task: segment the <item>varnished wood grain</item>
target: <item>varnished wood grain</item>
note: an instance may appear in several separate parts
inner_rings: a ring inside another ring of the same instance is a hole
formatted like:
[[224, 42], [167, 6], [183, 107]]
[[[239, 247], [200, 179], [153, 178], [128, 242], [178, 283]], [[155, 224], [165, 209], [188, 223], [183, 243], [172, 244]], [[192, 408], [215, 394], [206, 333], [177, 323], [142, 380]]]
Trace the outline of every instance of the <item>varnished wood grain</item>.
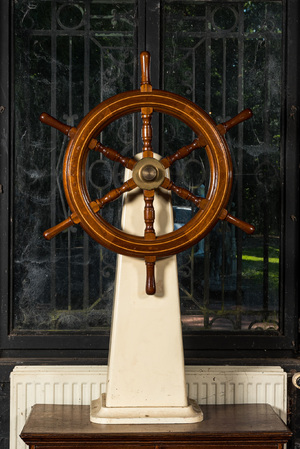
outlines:
[[[65, 158], [64, 169], [64, 185], [67, 199], [81, 219], [80, 223], [84, 230], [99, 243], [114, 251], [131, 256], [142, 257], [154, 255], [158, 258], [177, 253], [196, 243], [209, 232], [218, 220], [219, 213], [224, 207], [230, 191], [232, 182], [232, 174], [227, 146], [206, 113], [192, 103], [182, 97], [169, 93], [154, 90], [150, 93], [145, 93], [138, 91], [133, 91], [118, 95], [102, 103], [87, 115], [79, 125], [76, 134], [69, 144]], [[199, 212], [197, 217], [182, 229], [173, 232], [163, 236], [157, 236], [154, 241], [149, 242], [142, 237], [129, 235], [113, 227], [101, 218], [91, 213], [86, 200], [91, 201], [87, 191], [85, 177], [85, 167], [89, 146], [90, 136], [98, 133], [110, 122], [123, 115], [127, 112], [137, 112], [145, 106], [153, 106], [156, 110], [177, 116], [185, 122], [196, 132], [204, 134], [206, 139], [209, 144], [207, 152], [211, 167], [211, 182], [207, 196], [210, 201], [208, 209]], [[204, 130], [204, 121], [206, 125]]]
[[[137, 187], [135, 183], [131, 177], [129, 180], [124, 182], [121, 186], [112, 190], [106, 194], [101, 198], [91, 202], [89, 205], [92, 211], [96, 214], [101, 209], [107, 204], [117, 199], [126, 192], [129, 192]], [[61, 232], [76, 224], [80, 223], [80, 217], [74, 211], [68, 218], [44, 232], [43, 235], [47, 240], [51, 240], [53, 238]]]
[[[167, 178], [166, 177], [164, 181], [161, 186], [161, 187], [171, 191], [175, 193], [180, 197], [187, 200], [192, 202], [194, 204], [200, 209], [204, 210], [208, 205], [208, 199], [200, 197], [195, 195], [187, 189], [175, 185], [172, 181]], [[238, 227], [242, 230], [248, 234], [252, 234], [255, 230], [254, 226], [239, 219], [229, 214], [227, 210], [223, 209], [220, 213], [219, 218], [220, 220], [224, 220]]]
[[[103, 145], [102, 143], [97, 141], [96, 139], [92, 138], [89, 144], [89, 149], [95, 150], [103, 154], [107, 158], [124, 166], [125, 168], [132, 169], [137, 162], [132, 158], [126, 157], [121, 155], [120, 153], [113, 149]], [[40, 116], [40, 121], [45, 124], [54, 128], [71, 138], [76, 134], [77, 128], [69, 126], [61, 122], [47, 113], [43, 112]]]
[[35, 405], [27, 422], [22, 430], [21, 437], [27, 444], [37, 448], [70, 448], [81, 447], [98, 449], [109, 448], [123, 448], [154, 447], [179, 449], [184, 448], [238, 448], [254, 448], [258, 449], [271, 448], [279, 448], [290, 439], [292, 433], [275, 413], [271, 406], [264, 404], [249, 404], [245, 405], [210, 405], [201, 407], [204, 414], [204, 419], [201, 423], [168, 425], [162, 424], [140, 425], [108, 425], [94, 424], [89, 421], [89, 406], [71, 405]]
[[[161, 162], [164, 166], [166, 168], [170, 167], [173, 163], [188, 156], [190, 154], [195, 150], [205, 146], [206, 142], [203, 136], [199, 136], [191, 143], [181, 148], [171, 155], [168, 155], [161, 160]], [[226, 122], [223, 123], [216, 126], [216, 127], [222, 136], [233, 127], [252, 117], [253, 115], [251, 109], [248, 108], [239, 113], [239, 114]]]
[[154, 295], [156, 292], [155, 271], [155, 267], [156, 257], [154, 256], [146, 256], [145, 258], [146, 272], [146, 285], [145, 290], [148, 296], [149, 295]]
[[99, 152], [101, 153], [107, 158], [122, 165], [126, 168], [132, 170], [135, 165], [136, 165], [137, 161], [132, 158], [126, 157], [120, 154], [120, 153], [113, 149], [103, 145], [102, 143], [98, 142], [97, 143], [94, 148], [94, 150]]
[[94, 212], [98, 212], [98, 210], [102, 208], [107, 204], [117, 199], [126, 192], [128, 192], [136, 188], [137, 187], [135, 183], [131, 177], [129, 180], [124, 182], [121, 186], [112, 190], [99, 199], [94, 200], [99, 207], [100, 208], [96, 211], [97, 210], [93, 209]]

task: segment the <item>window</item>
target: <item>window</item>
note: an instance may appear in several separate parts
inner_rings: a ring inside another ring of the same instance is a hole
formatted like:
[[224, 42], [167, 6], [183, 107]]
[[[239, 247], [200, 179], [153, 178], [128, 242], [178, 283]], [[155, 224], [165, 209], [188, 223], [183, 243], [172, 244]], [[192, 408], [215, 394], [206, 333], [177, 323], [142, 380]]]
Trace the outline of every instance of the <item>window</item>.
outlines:
[[[281, 186], [280, 137], [281, 133], [280, 120], [282, 76], [282, 2], [189, 2], [167, 1], [164, 7], [164, 88], [179, 93], [200, 105], [218, 122], [224, 122], [248, 106], [253, 110], [254, 116], [251, 121], [229, 132], [227, 138], [232, 154], [235, 173], [233, 191], [229, 206], [231, 213], [254, 224], [256, 228], [255, 236], [248, 237], [224, 221], [219, 223], [206, 239], [187, 256], [195, 266], [188, 271], [184, 261], [181, 265], [188, 274], [186, 281], [193, 284], [186, 288], [183, 304], [184, 315], [185, 323], [194, 323], [198, 330], [200, 316], [204, 328], [222, 330], [280, 329], [279, 309], [280, 205]], [[205, 162], [191, 158], [184, 161], [180, 170], [184, 173], [188, 171], [193, 178], [188, 180], [189, 187], [199, 194], [204, 187], [201, 176], [205, 178]], [[175, 140], [175, 145], [183, 145], [192, 138], [188, 134], [176, 129], [177, 135], [182, 135], [181, 140]], [[166, 147], [169, 152], [174, 143], [169, 136], [173, 129], [171, 124], [168, 128]]]
[[[115, 255], [95, 243], [77, 227], [60, 235], [50, 243], [43, 238], [42, 231], [61, 221], [69, 214], [62, 183], [62, 165], [68, 138], [38, 122], [39, 114], [44, 110], [72, 126], [76, 126], [84, 115], [101, 101], [117, 93], [134, 88], [136, 79], [136, 48], [137, 8], [135, 2], [69, 2], [16, 2], [14, 9], [16, 29], [15, 48], [15, 90], [14, 95], [16, 106], [14, 207], [15, 211], [14, 232], [14, 270], [15, 274], [14, 293], [14, 318], [13, 325], [15, 330], [47, 330], [51, 331], [109, 329], [114, 279]], [[89, 167], [89, 184], [100, 197], [114, 186], [120, 185], [119, 167], [93, 153]], [[109, 128], [107, 140], [110, 146], [115, 146], [125, 152], [132, 152], [132, 125], [130, 117], [126, 117]], [[119, 212], [116, 204], [114, 208], [106, 208], [104, 212], [112, 222], [118, 220]]]
[[[288, 44], [292, 37], [296, 39], [295, 18], [299, 8], [295, 1], [232, 1], [172, 0], [144, 2], [131, 0], [113, 1], [18, 0], [11, 5], [3, 1], [3, 43], [11, 42], [4, 48], [11, 64], [2, 68], [2, 83], [8, 94], [1, 118], [5, 130], [1, 165], [3, 189], [1, 196], [2, 238], [2, 299], [3, 314], [2, 345], [8, 355], [26, 342], [28, 349], [61, 350], [63, 354], [73, 351], [107, 351], [113, 293], [116, 256], [90, 239], [79, 226], [68, 229], [49, 242], [43, 239], [42, 232], [70, 215], [62, 184], [62, 162], [67, 143], [67, 137], [39, 122], [38, 117], [44, 111], [71, 126], [76, 126], [86, 113], [104, 99], [121, 92], [139, 87], [139, 51], [150, 50], [152, 63], [151, 78], [153, 86], [177, 93], [193, 101], [207, 111], [217, 123], [224, 122], [247, 107], [253, 109], [253, 118], [233, 129], [226, 136], [232, 155], [234, 167], [233, 191], [228, 206], [230, 213], [255, 225], [256, 234], [249, 236], [225, 222], [220, 222], [203, 241], [178, 256], [179, 276], [184, 342], [187, 356], [240, 354], [248, 350], [250, 354], [290, 354], [295, 349], [297, 281], [296, 267], [297, 195], [297, 108], [296, 63]], [[153, 117], [154, 136], [153, 145], [161, 155], [171, 154], [194, 139], [192, 131], [173, 117], [158, 114]], [[208, 166], [204, 151], [194, 151], [189, 157], [173, 165], [171, 175], [175, 183], [189, 189], [197, 195], [204, 195], [209, 182]], [[100, 138], [104, 144], [130, 156], [140, 151], [139, 116], [135, 114], [126, 116], [108, 126]], [[88, 178], [90, 192], [98, 197], [122, 183], [123, 172], [119, 166], [92, 152], [89, 157]], [[188, 221], [195, 211], [191, 204], [174, 196], [173, 206], [176, 228]], [[104, 217], [116, 226], [120, 223], [120, 200], [103, 209]], [[11, 15], [11, 25], [6, 21], [7, 14]]]

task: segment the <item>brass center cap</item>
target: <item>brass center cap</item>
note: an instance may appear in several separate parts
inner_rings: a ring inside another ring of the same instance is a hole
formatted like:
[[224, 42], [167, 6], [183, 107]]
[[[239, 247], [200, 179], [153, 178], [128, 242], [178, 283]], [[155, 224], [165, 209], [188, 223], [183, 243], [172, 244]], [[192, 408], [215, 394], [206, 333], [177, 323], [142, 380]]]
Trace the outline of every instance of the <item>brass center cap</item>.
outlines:
[[133, 179], [137, 186], [144, 190], [152, 190], [158, 188], [163, 182], [165, 178], [165, 168], [162, 163], [158, 160], [150, 157], [146, 157], [138, 161], [136, 165], [134, 166], [132, 174]]
[[141, 171], [141, 175], [144, 181], [154, 181], [156, 178], [158, 173], [156, 168], [152, 165], [147, 165], [143, 167]]

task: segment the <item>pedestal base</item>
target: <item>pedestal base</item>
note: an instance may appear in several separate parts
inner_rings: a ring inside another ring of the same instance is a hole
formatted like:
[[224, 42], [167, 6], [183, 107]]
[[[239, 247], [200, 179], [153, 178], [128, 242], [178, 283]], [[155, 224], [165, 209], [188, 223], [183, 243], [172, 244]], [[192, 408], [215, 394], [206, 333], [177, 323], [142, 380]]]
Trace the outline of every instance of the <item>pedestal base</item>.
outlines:
[[201, 422], [203, 419], [203, 414], [198, 404], [195, 401], [188, 399], [189, 405], [185, 407], [106, 407], [106, 396], [105, 393], [98, 399], [92, 401], [90, 413], [90, 421], [99, 424], [150, 424], [185, 423], [192, 423]]

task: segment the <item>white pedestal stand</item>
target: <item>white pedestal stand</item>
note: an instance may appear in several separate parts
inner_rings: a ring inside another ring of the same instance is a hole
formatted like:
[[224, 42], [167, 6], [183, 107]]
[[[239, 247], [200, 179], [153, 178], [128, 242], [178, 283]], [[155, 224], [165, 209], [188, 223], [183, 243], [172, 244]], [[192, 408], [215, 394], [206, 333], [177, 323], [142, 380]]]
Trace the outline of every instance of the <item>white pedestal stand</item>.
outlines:
[[[144, 260], [118, 255], [113, 313], [108, 368], [107, 393], [91, 403], [91, 422], [106, 424], [163, 423], [189, 423], [202, 421], [203, 415], [198, 405], [186, 397], [184, 365], [176, 255], [156, 262], [156, 295], [148, 296], [145, 292], [145, 282], [146, 270]], [[143, 235], [145, 225], [143, 217], [144, 204], [143, 193], [139, 188], [125, 195], [122, 216], [122, 229], [130, 234]], [[173, 231], [173, 214], [170, 196], [168, 192], [158, 189], [155, 194], [154, 204], [155, 212], [155, 229], [157, 235]], [[124, 176], [131, 177], [131, 171]]]

